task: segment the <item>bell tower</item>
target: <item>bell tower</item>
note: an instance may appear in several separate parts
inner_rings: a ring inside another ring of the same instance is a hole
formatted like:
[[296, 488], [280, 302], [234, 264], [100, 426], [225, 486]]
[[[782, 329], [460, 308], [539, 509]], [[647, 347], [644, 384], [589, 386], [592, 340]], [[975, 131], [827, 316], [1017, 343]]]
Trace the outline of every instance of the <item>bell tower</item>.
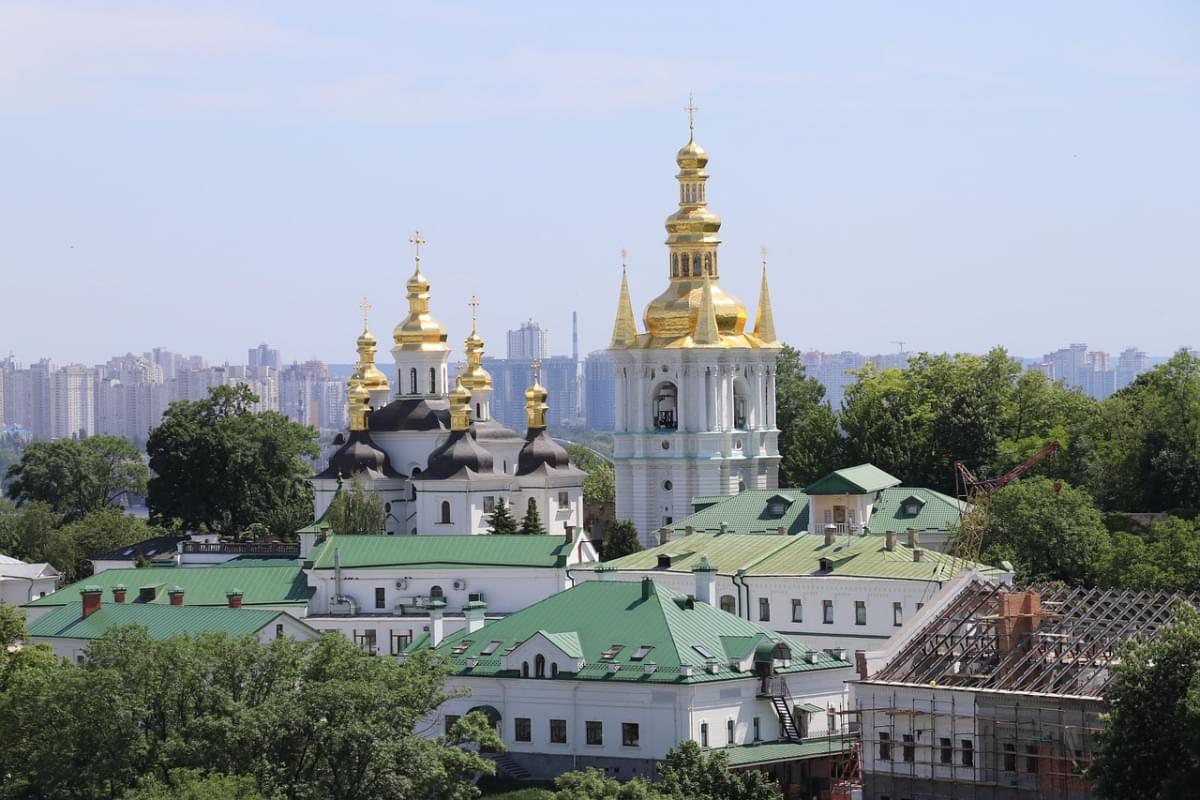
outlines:
[[421, 271], [421, 246], [426, 243], [418, 229], [409, 240], [415, 250], [415, 268], [406, 285], [409, 308], [409, 315], [395, 327], [393, 333], [394, 346], [391, 351], [396, 367], [395, 395], [399, 398], [446, 398], [448, 389], [448, 368], [449, 352], [447, 330], [429, 313], [430, 284]]

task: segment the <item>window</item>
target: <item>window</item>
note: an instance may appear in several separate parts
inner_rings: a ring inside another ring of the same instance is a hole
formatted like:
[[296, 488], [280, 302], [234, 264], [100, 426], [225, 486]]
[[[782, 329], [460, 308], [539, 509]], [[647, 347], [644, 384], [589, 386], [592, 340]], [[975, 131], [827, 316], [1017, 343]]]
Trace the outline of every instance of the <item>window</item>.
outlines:
[[827, 733], [831, 735], [837, 733], [839, 728], [837, 720], [837, 715], [834, 709], [832, 707], [827, 710]]
[[470, 639], [462, 639], [455, 644], [451, 651], [451, 656], [459, 656], [466, 652], [474, 643], [474, 641]]
[[530, 497], [527, 504], [527, 509], [530, 511], [536, 511], [536, 498]]
[[834, 620], [834, 615], [833, 600], [823, 600], [823, 624], [833, 624]]
[[519, 717], [514, 719], [514, 739], [518, 742], [531, 742], [531, 722], [530, 718], [521, 718]]
[[974, 763], [973, 742], [974, 741], [965, 739], [961, 741], [961, 762], [963, 766], [973, 767]]
[[952, 739], [943, 737], [939, 739], [940, 749], [940, 763], [948, 765], [952, 763], [953, 759], [953, 754]]
[[663, 482], [663, 489], [666, 491], [672, 491], [673, 487], [673, 483], [670, 479]]
[[707, 721], [700, 724], [700, 746], [707, 748], [709, 745], [709, 729]]
[[769, 598], [759, 598], [758, 604], [759, 606], [759, 621], [769, 621], [770, 617], [770, 609]]
[[1025, 763], [1025, 773], [1036, 774], [1038, 771], [1038, 767], [1039, 749], [1037, 745], [1027, 745], [1025, 749], [1026, 754]]
[[400, 633], [392, 632], [390, 636], [390, 651], [392, 655], [398, 655], [411, 643], [412, 639], [411, 633]]
[[431, 367], [429, 371], [429, 394], [436, 394], [436, 368]]
[[731, 614], [736, 614], [736, 601], [733, 595], [726, 594], [721, 596], [719, 604], [721, 610]]
[[567, 743], [567, 735], [566, 720], [562, 719], [551, 719], [549, 722], [549, 734], [551, 743], [559, 744], [563, 744]]
[[483, 512], [487, 514], [495, 513], [495, 496], [484, 496], [483, 501]]
[[735, 743], [735, 721], [731, 719], [727, 721], [727, 744], [731, 745]]
[[622, 722], [622, 745], [626, 747], [639, 747], [639, 723]]
[[752, 721], [753, 741], [756, 742], [761, 741], [761, 722], [760, 717], [755, 716]]
[[537, 654], [535, 658], [535, 678], [546, 678], [546, 661], [545, 656], [541, 654]]
[[355, 643], [362, 649], [370, 655], [374, 655], [376, 651], [376, 631], [373, 629], [365, 629], [361, 631], [355, 630], [353, 633]]
[[476, 403], [476, 410], [475, 415], [477, 419], [482, 419], [481, 403]]
[[480, 654], [484, 656], [492, 655], [500, 646], [502, 642], [498, 640], [491, 641], [482, 649]]
[[1016, 772], [1017, 768], [1017, 761], [1015, 744], [1006, 742], [1003, 746], [1003, 769], [1007, 772]]
[[430, 599], [444, 599], [444, 591], [440, 585], [433, 585], [430, 590]]
[[603, 723], [600, 721], [589, 721], [586, 722], [586, 743], [589, 745], [603, 745]]
[[652, 645], [643, 644], [637, 648], [634, 653], [630, 657], [631, 660], [642, 660], [650, 653], [653, 648]]
[[623, 644], [614, 643], [600, 654], [600, 659], [606, 661], [613, 659], [624, 648]]
[[449, 715], [449, 714], [444, 717], [444, 731], [446, 735], [449, 735], [455, 723], [460, 719], [460, 715]]
[[559, 669], [558, 664], [555, 662], [551, 662], [551, 677], [554, 678], [558, 677]]
[[917, 602], [915, 605], [915, 610], [919, 612], [923, 607], [924, 603], [922, 602]]
[[529, 665], [528, 661], [523, 661], [521, 670], [523, 678], [528, 678], [530, 673], [529, 672]]
[[901, 602], [893, 602], [893, 625], [898, 627], [903, 625], [903, 607]]
[[417, 380], [417, 370], [413, 367], [410, 371], [410, 394], [414, 394], [414, 395], [418, 393]]
[[386, 606], [386, 589], [383, 587], [376, 587], [374, 594], [374, 603], [376, 609], [384, 609]]
[[711, 658], [715, 658], [715, 654], [708, 648], [703, 645], [693, 643], [692, 648], [703, 657], [707, 659]]
[[675, 430], [677, 426], [676, 410], [677, 406], [677, 389], [673, 383], [664, 383], [657, 388], [653, 396], [653, 421], [655, 429], [666, 430]]
[[275, 634], [276, 638], [282, 637], [284, 634], [284, 627], [282, 623], [278, 623], [275, 627]]
[[792, 622], [803, 622], [803, 613], [802, 600], [798, 599], [792, 599]]
[[451, 514], [450, 503], [447, 501], [442, 501], [440, 512], [440, 524], [451, 524]]
[[903, 734], [902, 738], [903, 740], [902, 755], [903, 761], [910, 763], [914, 762], [915, 758], [915, 751], [914, 738], [912, 734]]
[[890, 734], [884, 731], [878, 732], [878, 760], [885, 761], [891, 760], [891, 751]]
[[558, 506], [561, 508], [565, 508], [570, 505], [569, 496], [568, 492], [564, 491], [560, 491], [558, 494]]

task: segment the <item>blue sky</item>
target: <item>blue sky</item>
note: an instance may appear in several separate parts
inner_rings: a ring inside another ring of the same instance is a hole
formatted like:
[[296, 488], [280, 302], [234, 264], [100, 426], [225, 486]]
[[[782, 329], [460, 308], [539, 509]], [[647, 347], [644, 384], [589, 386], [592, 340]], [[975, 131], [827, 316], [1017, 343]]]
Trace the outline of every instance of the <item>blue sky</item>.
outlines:
[[771, 282], [780, 335], [802, 349], [890, 351], [903, 339], [910, 350], [982, 350], [996, 343], [1030, 356], [1079, 340], [1114, 352], [1132, 343], [1159, 355], [1200, 340], [1195, 311], [1200, 280], [1200, 5], [1179, 3], [778, 3], [447, 4], [268, 2], [42, 2], [0, 2], [0, 349], [26, 359], [91, 362], [157, 345], [242, 363], [246, 348], [266, 339], [291, 359], [352, 360], [362, 294], [372, 302], [372, 330], [384, 341], [404, 312], [412, 228], [422, 228], [434, 310], [458, 347], [469, 326], [468, 296], [480, 295], [480, 328], [494, 354], [503, 355], [503, 332], [530, 316], [552, 330], [554, 351], [569, 351], [570, 312], [579, 311], [584, 351], [608, 344], [624, 247], [637, 311], [665, 286], [664, 218], [675, 209], [674, 151], [687, 140], [686, 95], [697, 95], [697, 138], [711, 154], [710, 205], [723, 216], [722, 286], [754, 306], [760, 245], [769, 246]]

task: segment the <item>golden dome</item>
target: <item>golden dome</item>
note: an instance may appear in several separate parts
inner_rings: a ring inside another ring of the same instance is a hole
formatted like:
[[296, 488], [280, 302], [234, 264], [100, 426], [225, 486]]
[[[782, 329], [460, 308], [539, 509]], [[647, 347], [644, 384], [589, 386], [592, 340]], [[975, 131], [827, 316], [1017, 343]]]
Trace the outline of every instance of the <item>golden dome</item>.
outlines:
[[679, 167], [683, 170], [697, 170], [702, 169], [708, 164], [708, 156], [705, 150], [691, 138], [688, 143], [677, 152], [676, 161]]
[[470, 407], [471, 393], [464, 384], [461, 374], [456, 380], [456, 386], [448, 393], [451, 421], [451, 430], [458, 431], [464, 431], [468, 429], [470, 422]]
[[370, 393], [363, 383], [360, 375], [357, 370], [348, 381], [349, 388], [348, 395], [348, 413], [351, 431], [365, 430], [367, 426], [367, 414], [369, 409]]
[[[703, 293], [704, 281], [701, 277], [693, 279], [673, 281], [669, 287], [648, 305], [644, 314], [644, 322], [647, 332], [656, 339], [673, 339], [688, 336], [694, 332]], [[748, 316], [745, 306], [736, 298], [723, 291], [717, 284], [713, 283], [711, 289], [713, 304], [716, 315], [718, 330], [722, 336], [736, 336], [743, 333]]]
[[384, 390], [389, 389], [389, 383], [385, 374], [381, 371], [373, 363], [364, 366], [362, 370], [361, 380], [363, 388], [369, 392]]
[[396, 348], [404, 350], [427, 350], [440, 351], [449, 349], [446, 343], [448, 335], [447, 331], [429, 312], [430, 284], [420, 270], [420, 261], [418, 256], [414, 274], [408, 279], [406, 286], [409, 305], [409, 315], [394, 327], [393, 338]]
[[464, 386], [471, 390], [492, 388], [492, 378], [489, 372], [482, 367], [481, 361], [485, 346], [484, 341], [477, 331], [476, 312], [478, 302], [473, 296], [469, 303], [472, 308], [472, 328], [470, 333], [464, 341], [464, 349], [467, 360], [466, 368], [461, 375], [461, 380]]

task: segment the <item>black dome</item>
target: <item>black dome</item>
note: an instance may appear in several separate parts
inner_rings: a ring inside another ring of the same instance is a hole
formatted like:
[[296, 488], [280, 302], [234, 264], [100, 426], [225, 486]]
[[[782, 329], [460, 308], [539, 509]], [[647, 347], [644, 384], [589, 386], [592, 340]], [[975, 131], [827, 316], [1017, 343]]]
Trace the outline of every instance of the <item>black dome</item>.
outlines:
[[403, 477], [392, 469], [387, 454], [374, 443], [367, 431], [352, 431], [344, 443], [331, 457], [327, 468], [315, 477], [325, 479], [331, 479], [363, 473], [369, 479], [374, 480]]
[[494, 463], [492, 455], [480, 445], [476, 441], [467, 431], [453, 431], [448, 439], [430, 454], [427, 469], [413, 476], [412, 480], [439, 480], [454, 477], [464, 470], [476, 473], [492, 473]]
[[449, 402], [444, 398], [408, 398], [395, 400], [385, 406], [370, 413], [368, 420], [368, 428], [373, 431], [417, 431], [444, 430], [449, 427]]
[[517, 470], [517, 476], [530, 474], [543, 466], [556, 469], [566, 468], [571, 466], [567, 451], [550, 437], [545, 429], [529, 429], [526, 439], [518, 457]]

